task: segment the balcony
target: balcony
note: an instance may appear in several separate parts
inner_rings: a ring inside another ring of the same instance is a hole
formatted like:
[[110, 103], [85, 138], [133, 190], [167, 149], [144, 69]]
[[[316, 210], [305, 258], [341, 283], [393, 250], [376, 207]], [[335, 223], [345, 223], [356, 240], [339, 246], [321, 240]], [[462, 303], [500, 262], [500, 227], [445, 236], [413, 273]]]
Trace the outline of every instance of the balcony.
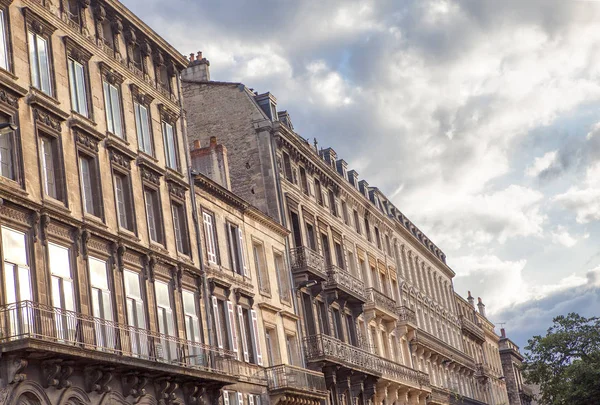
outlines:
[[396, 309], [396, 313], [398, 317], [399, 326], [405, 325], [410, 327], [409, 328], [413, 330], [417, 328], [417, 324], [416, 315], [415, 311], [408, 307], [404, 306], [397, 306]]
[[427, 404], [445, 405], [449, 403], [450, 397], [450, 392], [444, 389], [437, 387], [433, 387], [430, 395], [427, 399]]
[[308, 247], [301, 246], [290, 250], [290, 257], [292, 272], [294, 274], [300, 274], [307, 273], [320, 281], [327, 280], [327, 274], [325, 271], [324, 260], [322, 256]]
[[382, 293], [375, 288], [371, 287], [366, 290], [367, 302], [365, 306], [365, 311], [369, 310], [373, 310], [382, 317], [387, 320], [394, 320], [398, 318], [397, 310], [396, 305], [396, 301]]
[[328, 362], [337, 364], [352, 369], [359, 370], [365, 373], [378, 376], [382, 374], [378, 371], [379, 357], [364, 350], [341, 341], [333, 337], [322, 334], [304, 337], [304, 346], [307, 362]]
[[281, 364], [266, 369], [266, 373], [269, 393], [271, 395], [276, 395], [285, 394], [286, 396], [293, 395], [300, 397], [308, 397], [316, 399], [325, 399], [328, 395], [325, 380], [323, 373], [317, 372], [294, 366]]
[[461, 328], [463, 332], [467, 333], [473, 337], [477, 341], [481, 343], [485, 342], [485, 334], [483, 329], [481, 325], [472, 321], [461, 314], [460, 318]]
[[367, 299], [363, 281], [355, 277], [344, 269], [334, 265], [329, 265], [327, 268], [327, 281], [325, 285], [325, 289], [336, 289], [343, 293], [349, 300], [361, 303], [365, 303]]
[[253, 364], [240, 361], [236, 361], [237, 365], [238, 372], [238, 376], [240, 381], [248, 382], [253, 384], [267, 386], [267, 378], [265, 370], [262, 366], [260, 366]]
[[454, 361], [472, 370], [475, 370], [475, 364], [472, 358], [458, 349], [430, 334], [420, 329], [419, 330], [415, 337], [411, 342], [443, 356], [450, 358]]
[[208, 381], [219, 381], [225, 383], [237, 382], [238, 368], [232, 352], [213, 348], [204, 344], [129, 326], [75, 312], [52, 307], [30, 301], [22, 301], [0, 307], [0, 343], [3, 347], [3, 352], [29, 351], [52, 352], [54, 356], [63, 356], [87, 363], [112, 365], [119, 364], [147, 371], [169, 372]]
[[402, 385], [414, 387], [427, 390], [431, 388], [430, 383], [429, 375], [420, 371], [410, 368], [387, 359], [383, 358], [379, 358], [377, 369], [380, 371], [383, 379], [397, 383]]
[[475, 377], [480, 378], [487, 379], [493, 376], [494, 374], [489, 366], [483, 363], [477, 363], [476, 366], [476, 370]]

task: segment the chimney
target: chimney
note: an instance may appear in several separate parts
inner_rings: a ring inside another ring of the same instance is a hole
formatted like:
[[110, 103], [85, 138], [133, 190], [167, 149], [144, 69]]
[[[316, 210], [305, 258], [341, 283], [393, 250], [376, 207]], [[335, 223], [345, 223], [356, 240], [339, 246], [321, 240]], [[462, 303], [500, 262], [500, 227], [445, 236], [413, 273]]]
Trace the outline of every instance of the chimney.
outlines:
[[501, 338], [506, 338], [506, 336], [505, 329], [503, 328], [501, 328]]
[[203, 57], [202, 52], [198, 51], [195, 57], [193, 53], [190, 54], [188, 67], [182, 71], [182, 80], [197, 81], [210, 81], [210, 74], [209, 69], [210, 63], [207, 59]]
[[485, 309], [485, 305], [483, 303], [481, 298], [479, 296], [478, 298], [478, 302], [477, 307], [478, 305], [479, 313], [484, 317], [486, 317]]
[[467, 299], [470, 305], [474, 308], [475, 304], [474, 306], [474, 298], [472, 296], [470, 291], [468, 291], [468, 295]]
[[225, 146], [217, 143], [217, 137], [211, 136], [209, 146], [202, 148], [199, 140], [195, 140], [190, 153], [193, 169], [206, 176], [228, 190], [231, 190], [228, 165], [227, 151]]

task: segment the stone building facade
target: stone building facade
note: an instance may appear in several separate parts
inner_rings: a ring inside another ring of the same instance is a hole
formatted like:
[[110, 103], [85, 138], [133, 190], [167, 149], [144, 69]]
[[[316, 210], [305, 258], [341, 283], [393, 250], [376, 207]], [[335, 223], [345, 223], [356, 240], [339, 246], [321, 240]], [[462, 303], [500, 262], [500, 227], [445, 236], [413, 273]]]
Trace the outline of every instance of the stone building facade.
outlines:
[[519, 350], [519, 347], [507, 336], [504, 328], [502, 328], [499, 343], [499, 350], [503, 371], [505, 377], [508, 396], [509, 405], [536, 405], [534, 391], [530, 386], [525, 384], [522, 376], [521, 369], [524, 359]]
[[[481, 374], [482, 352], [479, 357], [467, 348], [464, 325], [452, 285], [453, 271], [446, 263], [444, 253], [390, 202], [376, 187], [372, 187], [335, 154], [332, 148], [320, 149], [295, 133], [288, 112], [277, 110], [277, 100], [271, 93], [257, 94], [242, 84], [210, 81], [209, 62], [200, 54], [190, 56], [190, 65], [182, 74], [182, 87], [190, 139], [208, 145], [212, 136], [217, 136], [229, 153], [227, 158], [231, 172], [230, 184], [233, 191], [289, 230], [285, 252], [289, 259], [292, 272], [293, 293], [301, 320], [302, 346], [307, 367], [324, 373], [330, 404], [446, 404], [450, 403], [503, 404], [501, 395], [490, 395], [490, 379]], [[484, 328], [475, 332], [479, 348], [491, 338]]]
[[0, 222], [2, 263], [0, 298], [0, 404], [60, 405], [69, 404], [184, 404], [215, 403], [221, 387], [238, 381], [238, 368], [234, 353], [206, 344], [200, 321], [202, 275], [195, 240], [184, 123], [182, 117], [178, 73], [188, 61], [121, 4], [113, 0], [4, 0], [0, 2]]

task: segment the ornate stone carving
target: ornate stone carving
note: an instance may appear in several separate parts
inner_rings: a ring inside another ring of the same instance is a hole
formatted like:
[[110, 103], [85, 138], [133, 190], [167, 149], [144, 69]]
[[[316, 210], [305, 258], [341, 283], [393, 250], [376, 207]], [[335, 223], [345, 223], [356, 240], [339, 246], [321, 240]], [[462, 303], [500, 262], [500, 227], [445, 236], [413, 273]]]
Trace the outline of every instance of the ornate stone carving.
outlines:
[[196, 383], [191, 382], [184, 384], [182, 388], [183, 388], [184, 398], [186, 405], [196, 405], [200, 404], [201, 399], [203, 395], [207, 392], [205, 387]]
[[18, 98], [12, 95], [4, 89], [0, 89], [0, 101], [1, 101], [6, 104], [13, 108], [18, 109]]
[[160, 184], [160, 176], [155, 172], [147, 167], [141, 167], [141, 173], [142, 179], [143, 181], [147, 181], [154, 184], [159, 186]]
[[10, 384], [16, 384], [26, 379], [28, 377], [23, 372], [28, 365], [28, 361], [22, 358], [16, 356], [12, 356], [7, 359], [5, 365], [6, 369], [7, 381]]
[[73, 240], [74, 252], [76, 257], [79, 257], [81, 248], [81, 239], [82, 233], [81, 228], [78, 227], [73, 230]]
[[137, 398], [145, 394], [146, 392], [145, 387], [148, 382], [148, 377], [139, 373], [129, 373], [123, 377], [122, 386], [123, 384], [123, 394], [125, 397], [130, 396]]
[[91, 235], [89, 231], [85, 228], [81, 234], [81, 248], [83, 256], [87, 261], [88, 255], [88, 243], [90, 240]]
[[47, 214], [45, 213], [41, 215], [41, 235], [42, 243], [47, 246], [48, 238], [48, 229], [51, 222], [51, 217]]
[[33, 242], [36, 243], [38, 239], [38, 226], [40, 222], [40, 217], [41, 219], [40, 213], [36, 211], [31, 214], [31, 227], [33, 235]]
[[168, 188], [171, 195], [178, 198], [183, 200], [185, 199], [186, 189], [180, 185], [174, 182], [170, 181], [168, 183]]
[[153, 97], [149, 95], [142, 92], [140, 88], [136, 85], [132, 83], [131, 85], [130, 83], [130, 89], [135, 100], [139, 103], [147, 106], [151, 104], [154, 99]]
[[110, 149], [109, 154], [111, 162], [125, 169], [130, 170], [130, 168], [131, 158], [125, 155], [120, 153], [113, 149]]
[[77, 144], [87, 149], [97, 153], [99, 150], [98, 144], [99, 142], [97, 138], [80, 130], [76, 130], [75, 135]]
[[144, 277], [151, 282], [154, 283], [155, 279], [155, 271], [156, 260], [152, 254], [147, 254], [142, 257], [143, 266], [144, 270]]
[[174, 392], [178, 387], [178, 383], [171, 381], [170, 377], [163, 377], [155, 380], [155, 387], [157, 395], [158, 403], [160, 405], [167, 405], [171, 404], [173, 400], [178, 399]]
[[49, 114], [37, 108], [34, 108], [34, 115], [36, 122], [44, 125], [60, 133], [62, 128], [60, 121]]
[[88, 393], [95, 392], [99, 394], [106, 393], [111, 391], [111, 387], [109, 385], [110, 381], [113, 379], [112, 368], [93, 366], [89, 366], [84, 369], [85, 388]]
[[53, 359], [42, 362], [42, 373], [43, 377], [42, 384], [45, 389], [52, 386], [58, 389], [68, 388], [72, 385], [69, 379], [74, 370], [71, 362], [67, 362], [60, 359]]

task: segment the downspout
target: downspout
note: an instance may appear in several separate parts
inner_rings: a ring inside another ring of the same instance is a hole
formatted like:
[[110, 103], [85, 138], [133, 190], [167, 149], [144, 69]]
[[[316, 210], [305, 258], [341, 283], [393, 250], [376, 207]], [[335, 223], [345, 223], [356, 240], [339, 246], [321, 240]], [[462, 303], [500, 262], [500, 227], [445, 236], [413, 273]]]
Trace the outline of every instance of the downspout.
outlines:
[[[274, 168], [277, 196], [279, 207], [280, 222], [287, 230], [287, 219], [285, 213], [281, 186], [279, 169], [276, 163], [277, 162], [276, 155], [276, 147], [273, 134], [271, 132], [271, 148], [272, 160]], [[295, 314], [299, 314], [296, 297], [297, 290], [293, 284], [294, 284], [293, 276], [291, 270], [290, 250], [289, 243], [289, 238], [285, 237], [285, 247], [286, 251], [285, 254], [288, 265], [288, 275], [289, 277], [292, 296], [292, 303]], [[303, 344], [304, 340], [302, 326], [300, 319], [296, 320], [299, 339], [299, 343], [298, 341], [301, 362], [303, 367], [307, 368]]]
[[[189, 143], [187, 135], [187, 128], [185, 124], [184, 109], [182, 99], [182, 86], [180, 76], [177, 74], [178, 95], [181, 114], [180, 115], [182, 137], [185, 147], [186, 164], [188, 169], [188, 180], [190, 187], [190, 192], [192, 207], [192, 215], [194, 223], [199, 265], [201, 276], [201, 283], [203, 287], [202, 293], [206, 315], [206, 324], [208, 335], [208, 343], [210, 347], [215, 347], [213, 336], [213, 324], [210, 312], [211, 305], [209, 299], [209, 291], [204, 266], [199, 222], [198, 209], [196, 201], [195, 190], [194, 176], [192, 172], [191, 160], [189, 148]], [[214, 353], [210, 350], [210, 359], [211, 365], [214, 365]]]

